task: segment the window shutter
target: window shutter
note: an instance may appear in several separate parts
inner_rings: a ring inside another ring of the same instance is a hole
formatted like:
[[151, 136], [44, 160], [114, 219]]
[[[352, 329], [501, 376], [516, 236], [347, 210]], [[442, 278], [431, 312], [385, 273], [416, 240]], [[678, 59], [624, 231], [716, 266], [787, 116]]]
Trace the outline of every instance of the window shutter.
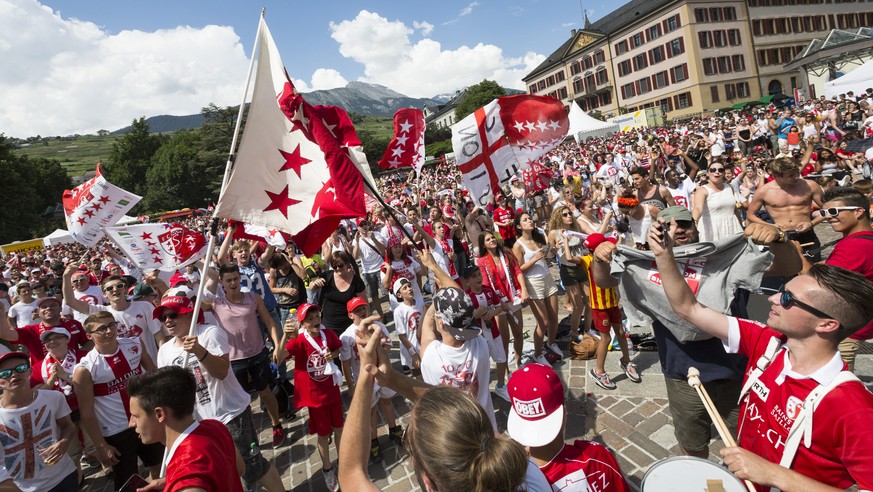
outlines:
[[691, 92], [689, 92], [685, 94], [687, 94], [687, 98], [688, 104], [689, 107], [693, 105], [692, 100]]
[[685, 79], [687, 80], [688, 78], [688, 71], [687, 64], [683, 64], [682, 66], [684, 74]]
[[677, 14], [673, 17], [675, 17], [677, 29], [679, 27], [681, 27], [680, 16], [681, 15]]
[[684, 53], [685, 52], [684, 41], [684, 37], [680, 37], [679, 40], [680, 49], [680, 53]]

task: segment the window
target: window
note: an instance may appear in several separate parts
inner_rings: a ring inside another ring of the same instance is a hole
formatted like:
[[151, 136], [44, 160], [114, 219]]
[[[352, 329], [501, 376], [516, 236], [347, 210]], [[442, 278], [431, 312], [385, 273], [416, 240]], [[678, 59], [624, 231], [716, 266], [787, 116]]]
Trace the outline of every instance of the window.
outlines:
[[680, 27], [679, 16], [678, 14], [668, 19], [665, 22], [666, 32], [672, 32]]
[[611, 92], [604, 92], [599, 95], [599, 100], [600, 106], [608, 105], [612, 102], [611, 97]]
[[740, 39], [740, 33], [739, 29], [730, 29], [727, 31], [728, 43], [731, 46], [738, 46], [741, 44]]
[[604, 68], [602, 68], [596, 72], [596, 81], [598, 86], [603, 84], [608, 83], [609, 80], [607, 70]]
[[717, 72], [715, 64], [715, 58], [705, 58], [701, 61], [703, 62], [703, 67], [704, 75], [710, 76], [716, 74]]
[[628, 46], [627, 41], [621, 41], [615, 44], [615, 49], [616, 55], [619, 55], [624, 53], [628, 51]]
[[585, 57], [583, 60], [583, 65], [584, 69], [588, 70], [588, 69], [592, 68], [593, 64], [592, 63], [592, 59], [589, 55], [589, 57]]
[[713, 43], [715, 47], [724, 47], [727, 45], [726, 32], [723, 30], [717, 30], [713, 32]]
[[633, 62], [634, 70], [640, 70], [646, 68], [648, 65], [647, 57], [645, 53], [637, 55], [633, 58]]
[[545, 89], [546, 88], [546, 84], [545, 80], [540, 80], [542, 81], [539, 81], [537, 86], [539, 91], [541, 91]]
[[701, 23], [708, 22], [709, 20], [708, 16], [707, 9], [703, 8], [698, 8], [694, 10], [695, 20], [696, 22]]
[[642, 32], [636, 34], [631, 37], [631, 47], [634, 48], [642, 45], [643, 43], [643, 36]]
[[589, 72], [589, 73], [586, 74], [585, 79], [585, 85], [589, 92], [593, 92], [595, 87], [595, 80], [594, 75]]
[[630, 74], [632, 70], [631, 69], [631, 62], [630, 60], [626, 60], [624, 61], [623, 61], [618, 64], [618, 68], [619, 76], [624, 76]]
[[737, 96], [740, 98], [746, 98], [750, 97], [750, 93], [749, 86], [748, 82], [737, 83]]
[[574, 94], [579, 94], [584, 92], [584, 86], [582, 78], [578, 78], [574, 80], [573, 85], [573, 90]]
[[717, 86], [714, 85], [710, 87], [711, 94], [711, 98], [712, 102], [716, 103], [720, 101], [719, 91]]
[[731, 71], [730, 57], [726, 56], [722, 56], [717, 58], [718, 73], [723, 74], [730, 73]]
[[733, 71], [738, 72], [745, 70], [744, 55], [732, 55], [732, 61]]
[[736, 10], [734, 7], [727, 7], [723, 8], [723, 19], [726, 21], [733, 21], [737, 19]]
[[668, 57], [678, 56], [684, 52], [684, 38], [679, 38], [671, 41], [667, 46], [667, 53]]
[[535, 84], [529, 86], [528, 90], [530, 94], [534, 94], [537, 90], [537, 88]]
[[604, 63], [605, 59], [605, 55], [603, 50], [599, 50], [594, 53], [594, 62], [595, 64], [599, 64]]
[[652, 64], [658, 63], [664, 60], [664, 55], [663, 46], [658, 46], [650, 51], [650, 58]]
[[630, 83], [622, 86], [621, 89], [622, 98], [625, 99], [634, 97], [636, 94], [634, 86], [634, 83]]
[[735, 85], [733, 84], [725, 84], [724, 88], [725, 88], [726, 101], [727, 100], [731, 100], [735, 99]]
[[639, 86], [639, 92], [638, 90], [639, 95], [646, 94], [652, 90], [651, 86], [651, 82], [649, 78], [645, 77], [646, 78], [641, 79], [637, 82]]
[[702, 31], [698, 33], [700, 47], [705, 49], [713, 47], [713, 39], [711, 31]]
[[558, 90], [558, 99], [566, 99], [568, 96], [567, 88], [563, 87]]
[[661, 36], [661, 32], [660, 25], [656, 25], [651, 27], [650, 27], [647, 32], [649, 41], [654, 40], [660, 37]]
[[555, 74], [556, 80], [557, 82], [561, 82], [565, 80], [565, 75], [564, 71], [562, 71]]
[[673, 83], [682, 82], [688, 78], [687, 64], [683, 64], [675, 67], [671, 70], [671, 82]]
[[692, 102], [690, 93], [686, 92], [675, 96], [676, 100], [676, 104], [675, 105], [677, 109], [681, 109], [686, 108], [691, 106]]
[[709, 8], [709, 22], [719, 22], [723, 20], [722, 9], [717, 7]]
[[658, 73], [653, 76], [653, 89], [659, 89], [668, 85], [668, 75], [667, 71], [663, 71]]

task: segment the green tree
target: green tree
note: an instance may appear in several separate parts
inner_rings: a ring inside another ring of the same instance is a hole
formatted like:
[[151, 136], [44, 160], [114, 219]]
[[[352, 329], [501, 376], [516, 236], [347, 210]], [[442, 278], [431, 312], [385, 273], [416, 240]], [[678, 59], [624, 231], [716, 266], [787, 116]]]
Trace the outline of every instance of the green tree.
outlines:
[[425, 142], [429, 145], [433, 143], [441, 142], [447, 140], [451, 140], [451, 131], [450, 127], [443, 127], [427, 126], [425, 133]]
[[176, 132], [170, 140], [159, 148], [152, 158], [146, 180], [148, 193], [143, 196], [142, 206], [145, 210], [160, 211], [191, 207], [203, 207], [211, 197], [210, 176], [206, 171], [204, 162], [198, 157], [202, 150], [203, 139], [199, 131], [188, 130]]
[[500, 86], [497, 82], [486, 79], [479, 83], [467, 88], [464, 95], [455, 111], [455, 121], [459, 121], [476, 110], [495, 99], [504, 96], [506, 93], [504, 88]]
[[109, 161], [102, 166], [102, 171], [108, 181], [124, 189], [143, 196], [147, 192], [146, 181], [147, 173], [152, 157], [161, 146], [163, 142], [161, 137], [150, 134], [149, 127], [144, 118], [133, 119], [131, 130], [121, 138], [114, 142]]
[[[201, 137], [200, 150], [198, 154], [198, 160], [202, 163], [203, 171], [208, 177], [207, 185], [213, 197], [213, 201], [218, 199], [229, 152], [232, 141], [239, 109], [239, 106], [218, 107], [213, 103], [201, 109], [201, 115], [205, 117], [205, 122], [198, 130]], [[245, 116], [240, 129], [240, 138], [245, 125]], [[204, 202], [198, 202], [199, 207]]]

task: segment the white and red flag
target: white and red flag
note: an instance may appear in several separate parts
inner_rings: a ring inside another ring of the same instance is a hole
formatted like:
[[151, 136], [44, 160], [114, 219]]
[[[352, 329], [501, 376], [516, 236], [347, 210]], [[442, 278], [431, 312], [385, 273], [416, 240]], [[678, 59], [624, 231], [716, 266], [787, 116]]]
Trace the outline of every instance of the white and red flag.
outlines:
[[103, 177], [98, 163], [95, 177], [70, 190], [65, 190], [62, 199], [68, 231], [77, 242], [89, 247], [95, 246], [104, 235], [103, 228], [114, 225], [134, 206], [140, 201], [141, 197], [120, 188], [110, 183]]
[[569, 123], [563, 105], [559, 100], [549, 97], [529, 95], [515, 95], [497, 98], [452, 126], [452, 143], [456, 160], [463, 177], [463, 183], [476, 203], [485, 207], [497, 189], [498, 190], [520, 171], [530, 168], [531, 163], [562, 142], [566, 136]]
[[[233, 238], [236, 239], [242, 239], [266, 243], [266, 244], [277, 248], [284, 249], [291, 238], [289, 234], [270, 228], [237, 222]], [[231, 220], [229, 223], [236, 222]]]
[[204, 257], [207, 249], [207, 240], [203, 234], [176, 223], [150, 223], [111, 227], [105, 229], [107, 235], [139, 269], [156, 269], [167, 272], [173, 272]]
[[333, 107], [308, 105], [296, 91], [288, 77], [263, 17], [259, 29], [257, 68], [253, 94], [244, 131], [232, 173], [215, 209], [214, 215], [288, 233], [306, 256], [315, 253], [344, 218], [362, 217], [366, 214], [364, 203], [364, 175], [369, 176], [369, 170], [353, 125], [344, 110]]
[[404, 167], [414, 167], [418, 175], [425, 162], [425, 145], [424, 138], [426, 126], [422, 110], [413, 108], [401, 108], [394, 114], [394, 137], [379, 162], [380, 167], [384, 169], [394, 169]]
[[533, 162], [529, 169], [522, 171], [523, 181], [527, 192], [535, 192], [548, 189], [555, 174], [553, 170], [538, 162]]

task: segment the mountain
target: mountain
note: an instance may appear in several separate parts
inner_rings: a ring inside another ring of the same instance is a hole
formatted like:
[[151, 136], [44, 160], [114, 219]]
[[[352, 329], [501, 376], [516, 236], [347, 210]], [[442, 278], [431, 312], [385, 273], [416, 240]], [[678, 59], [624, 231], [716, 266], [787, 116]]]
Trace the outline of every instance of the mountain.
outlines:
[[448, 93], [444, 93], [433, 96], [429, 99], [435, 100], [441, 104], [444, 104], [448, 102], [457, 95], [457, 92], [450, 92]]
[[[382, 85], [353, 81], [348, 83], [346, 87], [302, 93], [307, 102], [314, 105], [328, 105], [341, 107], [347, 111], [364, 115], [392, 117], [399, 108], [412, 107], [422, 108], [426, 105], [436, 106], [442, 103], [437, 100], [426, 98], [411, 98]], [[203, 117], [199, 114], [183, 116], [164, 115], [151, 117], [146, 119], [152, 132], [167, 132], [200, 127], [203, 123]], [[129, 132], [130, 126], [111, 132], [115, 134], [123, 134]]]

